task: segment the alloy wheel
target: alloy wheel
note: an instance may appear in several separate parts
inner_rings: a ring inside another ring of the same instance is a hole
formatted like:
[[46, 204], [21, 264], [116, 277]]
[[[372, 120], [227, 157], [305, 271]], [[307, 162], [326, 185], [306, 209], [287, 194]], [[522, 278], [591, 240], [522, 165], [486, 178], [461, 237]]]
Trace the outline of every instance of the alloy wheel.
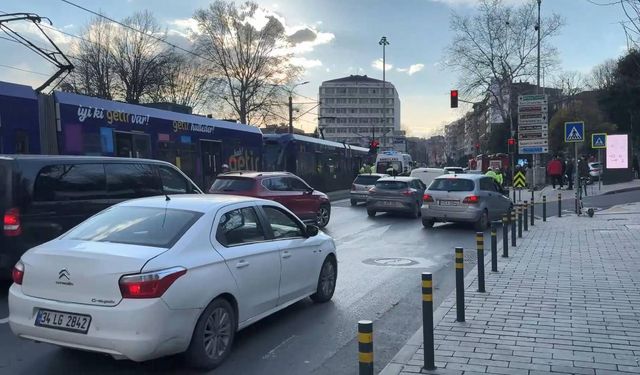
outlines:
[[223, 356], [228, 349], [231, 338], [232, 329], [230, 316], [224, 308], [220, 307], [214, 309], [208, 318], [204, 328], [204, 337], [203, 342], [206, 355], [215, 360]]

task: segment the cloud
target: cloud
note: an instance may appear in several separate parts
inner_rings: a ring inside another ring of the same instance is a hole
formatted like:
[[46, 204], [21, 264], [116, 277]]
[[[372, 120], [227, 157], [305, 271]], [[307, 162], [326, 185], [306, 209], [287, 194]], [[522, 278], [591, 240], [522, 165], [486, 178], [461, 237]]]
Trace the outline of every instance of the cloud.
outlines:
[[[371, 66], [375, 69], [382, 71], [383, 69], [383, 62], [381, 58], [378, 58], [371, 63]], [[388, 63], [385, 63], [385, 69], [387, 70], [391, 70], [393, 67], [393, 65]]]
[[323, 65], [321, 61], [317, 59], [308, 59], [304, 57], [291, 57], [290, 62], [294, 65], [302, 67], [306, 69], [312, 68], [319, 67]]
[[420, 63], [416, 64], [411, 65], [409, 68], [398, 68], [397, 71], [400, 72], [405, 72], [410, 76], [424, 69], [425, 65]]
[[288, 40], [293, 44], [296, 44], [304, 42], [314, 42], [317, 38], [317, 33], [312, 30], [308, 28], [304, 28], [299, 30], [292, 34], [288, 36]]
[[200, 32], [197, 21], [192, 18], [187, 18], [185, 19], [177, 19], [167, 22], [169, 23], [168, 34], [178, 35], [179, 36], [191, 40], [194, 34], [199, 34]]
[[[428, 1], [445, 4], [449, 6], [455, 7], [466, 6], [475, 6], [479, 4], [479, 0], [430, 0]], [[505, 3], [510, 5], [521, 4], [528, 2], [528, 0], [504, 0]]]

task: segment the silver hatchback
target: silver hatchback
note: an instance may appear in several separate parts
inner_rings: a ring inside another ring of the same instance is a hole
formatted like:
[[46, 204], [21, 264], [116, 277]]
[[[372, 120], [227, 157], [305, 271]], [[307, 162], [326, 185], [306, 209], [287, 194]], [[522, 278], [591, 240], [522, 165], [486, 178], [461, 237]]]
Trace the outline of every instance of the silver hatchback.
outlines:
[[378, 180], [373, 188], [369, 189], [369, 195], [367, 199], [367, 212], [370, 217], [374, 217], [377, 212], [396, 212], [409, 213], [415, 218], [419, 217], [422, 204], [422, 200], [426, 185], [419, 179], [415, 177], [383, 177]]
[[422, 222], [425, 228], [431, 228], [435, 222], [467, 222], [474, 223], [476, 230], [481, 231], [486, 229], [490, 221], [500, 219], [512, 206], [512, 202], [504, 194], [493, 178], [484, 175], [464, 174], [462, 175], [447, 175], [436, 178], [424, 193], [422, 210]]
[[352, 206], [354, 206], [361, 202], [366, 202], [369, 194], [369, 190], [374, 186], [377, 180], [383, 177], [387, 177], [387, 174], [371, 173], [367, 173], [363, 174], [359, 174], [355, 179], [352, 184], [350, 195], [350, 202]]

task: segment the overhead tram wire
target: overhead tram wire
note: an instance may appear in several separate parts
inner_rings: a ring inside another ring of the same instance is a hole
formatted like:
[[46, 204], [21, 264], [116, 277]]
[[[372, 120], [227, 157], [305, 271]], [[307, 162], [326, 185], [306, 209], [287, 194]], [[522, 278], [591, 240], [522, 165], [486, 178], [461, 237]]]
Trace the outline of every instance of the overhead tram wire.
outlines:
[[24, 72], [41, 75], [46, 76], [50, 76], [50, 74], [47, 74], [43, 73], [20, 68], [13, 66], [8, 65], [0, 64], [0, 67], [3, 68], [11, 69]]

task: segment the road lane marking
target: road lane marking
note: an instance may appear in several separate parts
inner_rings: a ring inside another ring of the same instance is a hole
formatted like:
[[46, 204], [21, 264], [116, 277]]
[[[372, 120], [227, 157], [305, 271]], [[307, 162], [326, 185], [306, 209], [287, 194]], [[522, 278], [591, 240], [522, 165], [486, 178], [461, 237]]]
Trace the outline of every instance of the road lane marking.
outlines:
[[293, 335], [286, 339], [275, 347], [262, 357], [263, 360], [273, 358], [275, 358], [275, 352], [280, 348], [290, 341], [296, 336], [294, 335]]
[[5, 324], [9, 322], [9, 317], [1, 319], [0, 320], [0, 324]]

